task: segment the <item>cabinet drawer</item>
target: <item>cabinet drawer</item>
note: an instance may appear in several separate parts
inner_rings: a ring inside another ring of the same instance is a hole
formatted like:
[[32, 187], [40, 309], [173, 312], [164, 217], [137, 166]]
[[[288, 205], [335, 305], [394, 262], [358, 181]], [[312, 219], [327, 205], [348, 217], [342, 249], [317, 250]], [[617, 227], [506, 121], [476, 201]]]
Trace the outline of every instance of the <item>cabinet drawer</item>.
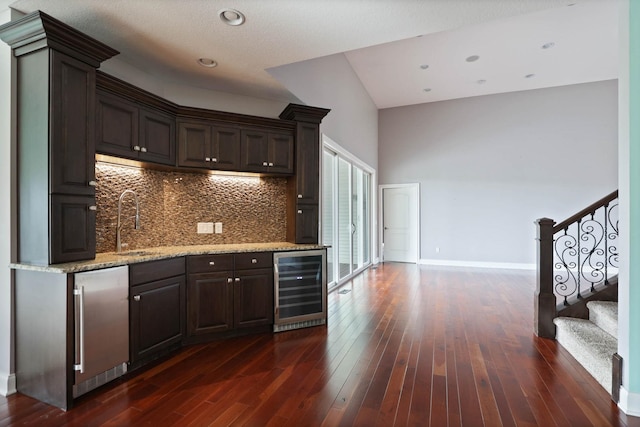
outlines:
[[133, 286], [158, 280], [185, 274], [185, 264], [184, 257], [178, 257], [180, 258], [167, 259], [155, 261], [151, 261], [137, 264], [133, 264], [129, 266], [130, 286]]
[[240, 253], [235, 255], [235, 270], [241, 270], [259, 268], [273, 268], [273, 261], [272, 252], [255, 252], [253, 253]]
[[212, 272], [233, 270], [234, 267], [232, 254], [223, 254], [221, 255], [201, 255], [189, 256], [187, 262], [187, 266], [189, 274], [194, 273]]

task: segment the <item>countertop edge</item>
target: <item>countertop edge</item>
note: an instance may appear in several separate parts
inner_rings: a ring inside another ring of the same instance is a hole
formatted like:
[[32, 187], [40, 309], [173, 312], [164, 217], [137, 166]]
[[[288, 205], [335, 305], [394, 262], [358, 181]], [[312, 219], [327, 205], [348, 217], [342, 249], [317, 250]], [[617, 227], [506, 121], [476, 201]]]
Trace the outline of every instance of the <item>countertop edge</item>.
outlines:
[[296, 244], [285, 242], [276, 242], [274, 243], [237, 244], [213, 245], [181, 246], [174, 246], [147, 248], [143, 248], [129, 252], [144, 252], [144, 254], [131, 256], [119, 255], [113, 252], [97, 254], [94, 260], [79, 261], [60, 264], [44, 265], [25, 263], [9, 263], [9, 268], [16, 270], [26, 270], [67, 274], [134, 264], [151, 261], [174, 258], [183, 256], [256, 252], [274, 252], [297, 251], [320, 249], [325, 249], [329, 246], [314, 244]]

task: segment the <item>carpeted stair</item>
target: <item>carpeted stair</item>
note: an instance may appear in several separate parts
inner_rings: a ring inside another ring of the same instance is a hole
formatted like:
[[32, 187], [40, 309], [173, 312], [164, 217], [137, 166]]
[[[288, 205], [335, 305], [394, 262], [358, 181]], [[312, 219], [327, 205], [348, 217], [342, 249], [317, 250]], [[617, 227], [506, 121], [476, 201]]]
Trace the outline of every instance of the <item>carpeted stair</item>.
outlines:
[[612, 355], [617, 352], [617, 302], [592, 301], [587, 303], [589, 311], [589, 320], [563, 317], [559, 317], [553, 320], [556, 326], [556, 339], [610, 394], [612, 382]]

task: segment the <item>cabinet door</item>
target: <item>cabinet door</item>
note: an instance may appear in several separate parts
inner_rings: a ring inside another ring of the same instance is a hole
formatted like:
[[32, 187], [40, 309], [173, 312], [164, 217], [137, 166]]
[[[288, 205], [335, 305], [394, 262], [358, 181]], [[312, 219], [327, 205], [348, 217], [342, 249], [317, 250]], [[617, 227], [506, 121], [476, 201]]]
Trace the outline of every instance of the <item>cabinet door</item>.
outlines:
[[227, 331], [233, 328], [233, 284], [232, 271], [213, 273], [190, 274], [188, 280], [188, 316], [187, 327], [189, 336]]
[[96, 232], [95, 197], [89, 196], [51, 195], [51, 229], [49, 259], [50, 264], [84, 260], [95, 258], [96, 248]]
[[269, 144], [268, 167], [268, 172], [275, 173], [293, 174], [293, 163], [294, 147], [293, 136], [288, 134], [281, 134], [269, 133], [268, 138]]
[[139, 153], [133, 148], [138, 146], [138, 136], [139, 110], [136, 105], [125, 100], [109, 94], [98, 92], [97, 97], [96, 128], [96, 151], [100, 153], [130, 158], [137, 158]]
[[175, 119], [168, 115], [159, 112], [146, 109], [140, 109], [140, 123], [139, 146], [140, 148], [139, 159], [156, 163], [171, 165], [175, 165], [176, 152], [175, 141]]
[[273, 269], [241, 270], [237, 271], [234, 281], [234, 326], [237, 328], [244, 328], [265, 325], [269, 325], [273, 323], [273, 317], [274, 305], [273, 296], [274, 292]]
[[52, 59], [52, 73], [51, 77], [52, 91], [50, 114], [51, 122], [50, 168], [51, 172], [50, 193], [81, 195], [95, 195], [95, 188], [92, 184], [95, 178], [95, 68], [56, 51], [51, 51]]
[[208, 168], [211, 155], [210, 149], [211, 143], [211, 129], [210, 125], [189, 123], [178, 123], [178, 166]]
[[131, 288], [130, 310], [131, 316], [130, 330], [131, 344], [131, 350], [130, 354], [132, 363], [145, 358], [151, 357], [165, 349], [180, 344], [184, 333], [185, 317], [185, 280], [184, 275], [136, 286]]
[[318, 239], [319, 211], [318, 205], [312, 205], [298, 204], [296, 208], [296, 243], [301, 244], [318, 244]]
[[318, 131], [318, 125], [302, 123], [298, 125], [296, 143], [296, 202], [306, 204], [319, 204], [319, 157], [320, 149]]
[[247, 130], [241, 130], [241, 169], [245, 171], [256, 172], [267, 172], [268, 168], [268, 158], [269, 154], [268, 135], [266, 132]]
[[240, 167], [240, 130], [233, 128], [213, 126], [212, 131], [212, 139], [211, 168], [221, 170], [238, 170]]

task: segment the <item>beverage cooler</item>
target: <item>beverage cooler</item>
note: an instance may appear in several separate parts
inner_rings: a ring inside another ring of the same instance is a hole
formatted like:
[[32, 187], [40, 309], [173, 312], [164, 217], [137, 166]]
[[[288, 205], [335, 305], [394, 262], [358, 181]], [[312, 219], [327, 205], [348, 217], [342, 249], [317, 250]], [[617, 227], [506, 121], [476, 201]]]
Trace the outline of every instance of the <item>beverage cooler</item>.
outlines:
[[326, 324], [327, 310], [326, 249], [283, 252], [274, 253], [275, 312], [274, 323], [274, 332]]

